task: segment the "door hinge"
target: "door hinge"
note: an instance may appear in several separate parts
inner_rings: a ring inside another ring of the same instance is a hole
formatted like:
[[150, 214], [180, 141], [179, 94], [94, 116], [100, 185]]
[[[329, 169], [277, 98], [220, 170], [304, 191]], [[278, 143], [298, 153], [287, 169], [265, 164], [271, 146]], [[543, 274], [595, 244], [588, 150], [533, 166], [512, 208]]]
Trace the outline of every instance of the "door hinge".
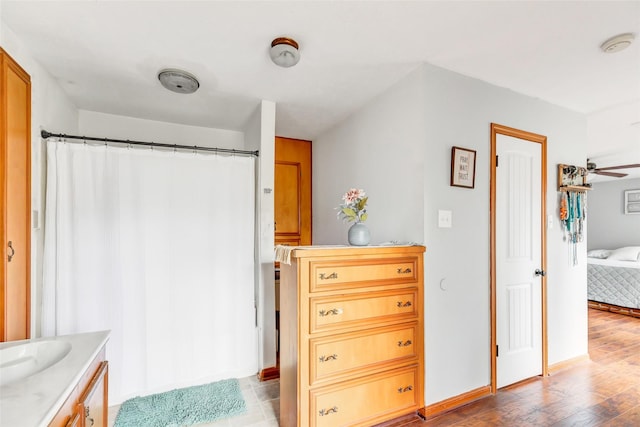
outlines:
[[499, 355], [499, 345], [496, 345], [496, 357], [500, 356]]
[[496, 167], [500, 166], [499, 165], [499, 157], [500, 156], [496, 155]]

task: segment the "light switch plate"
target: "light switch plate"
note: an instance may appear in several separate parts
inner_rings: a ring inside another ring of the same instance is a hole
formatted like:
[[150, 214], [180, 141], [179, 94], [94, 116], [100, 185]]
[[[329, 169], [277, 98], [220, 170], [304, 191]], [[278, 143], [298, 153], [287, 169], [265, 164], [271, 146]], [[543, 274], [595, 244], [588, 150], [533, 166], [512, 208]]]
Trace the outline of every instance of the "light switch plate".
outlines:
[[438, 227], [441, 228], [451, 228], [452, 226], [452, 211], [448, 210], [439, 210], [438, 213]]
[[39, 211], [37, 210], [32, 210], [32, 228], [34, 229], [38, 229], [40, 228], [39, 219]]

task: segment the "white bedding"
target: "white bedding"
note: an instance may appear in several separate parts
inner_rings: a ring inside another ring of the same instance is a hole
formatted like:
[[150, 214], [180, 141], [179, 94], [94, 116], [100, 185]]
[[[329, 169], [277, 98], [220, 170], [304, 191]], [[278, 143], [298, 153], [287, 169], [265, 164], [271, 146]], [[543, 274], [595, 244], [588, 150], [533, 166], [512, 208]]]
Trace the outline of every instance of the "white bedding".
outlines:
[[616, 267], [635, 268], [640, 269], [640, 261], [626, 261], [606, 259], [593, 258], [587, 257], [587, 264], [595, 264]]
[[[640, 308], [640, 260], [629, 261], [625, 260], [606, 258], [599, 258], [587, 257], [587, 264], [588, 294], [588, 300], [624, 307], [634, 308], [636, 309]], [[625, 250], [626, 255], [622, 258], [629, 258], [628, 254], [630, 250]], [[593, 251], [594, 255], [601, 251]]]

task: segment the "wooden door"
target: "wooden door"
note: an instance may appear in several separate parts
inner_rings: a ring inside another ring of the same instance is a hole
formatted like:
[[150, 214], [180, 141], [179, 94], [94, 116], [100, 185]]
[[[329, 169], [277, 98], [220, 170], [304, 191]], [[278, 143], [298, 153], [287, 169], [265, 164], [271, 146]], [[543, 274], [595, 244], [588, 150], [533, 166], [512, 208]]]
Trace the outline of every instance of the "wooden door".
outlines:
[[280, 137], [276, 137], [275, 144], [275, 172], [274, 207], [275, 229], [275, 245], [279, 244], [295, 246], [304, 245], [311, 245], [311, 141], [293, 139]]
[[545, 282], [544, 277], [546, 236], [544, 227], [546, 187], [546, 137], [492, 124], [492, 151], [495, 156], [492, 173], [492, 305], [492, 339], [496, 345], [492, 365], [492, 385], [499, 388], [538, 375], [546, 375], [547, 368], [546, 363]]
[[24, 339], [30, 336], [30, 201], [30, 145], [31, 124], [30, 119], [30, 76], [5, 52], [0, 48], [0, 100], [2, 104], [0, 116], [0, 194], [3, 203], [1, 211], [2, 227], [2, 259], [0, 263], [2, 282], [0, 290], [0, 341]]

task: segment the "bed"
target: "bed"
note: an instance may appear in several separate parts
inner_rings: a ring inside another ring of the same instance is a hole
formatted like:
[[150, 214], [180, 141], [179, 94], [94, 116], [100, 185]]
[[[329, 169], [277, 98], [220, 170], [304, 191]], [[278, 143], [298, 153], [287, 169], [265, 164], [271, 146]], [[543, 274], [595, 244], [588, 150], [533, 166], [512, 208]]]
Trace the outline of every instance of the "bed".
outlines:
[[592, 250], [587, 253], [587, 271], [589, 307], [640, 317], [640, 246], [619, 248], [614, 250]]

